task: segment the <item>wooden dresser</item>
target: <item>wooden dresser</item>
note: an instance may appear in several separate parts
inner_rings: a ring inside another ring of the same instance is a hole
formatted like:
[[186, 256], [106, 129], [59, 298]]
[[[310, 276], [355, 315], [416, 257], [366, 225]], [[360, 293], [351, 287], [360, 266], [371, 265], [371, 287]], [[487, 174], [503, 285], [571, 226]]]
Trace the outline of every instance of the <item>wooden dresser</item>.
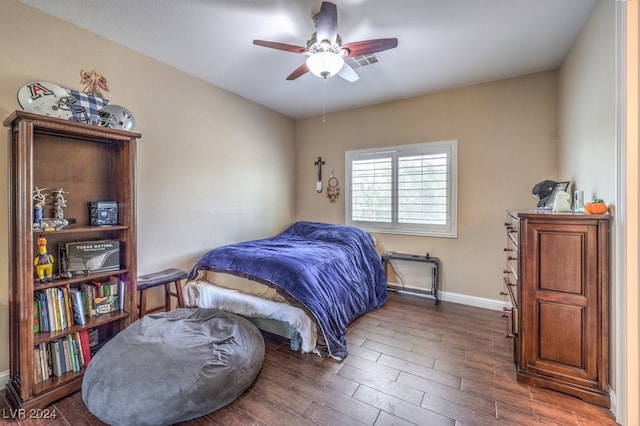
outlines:
[[609, 215], [594, 215], [514, 211], [507, 214], [507, 237], [505, 279], [505, 294], [509, 296], [513, 308], [505, 310], [508, 326], [508, 337], [514, 337], [514, 358], [517, 369], [517, 380], [522, 383], [549, 388], [576, 396], [586, 401], [606, 407], [610, 406], [608, 383], [608, 298], [609, 276]]

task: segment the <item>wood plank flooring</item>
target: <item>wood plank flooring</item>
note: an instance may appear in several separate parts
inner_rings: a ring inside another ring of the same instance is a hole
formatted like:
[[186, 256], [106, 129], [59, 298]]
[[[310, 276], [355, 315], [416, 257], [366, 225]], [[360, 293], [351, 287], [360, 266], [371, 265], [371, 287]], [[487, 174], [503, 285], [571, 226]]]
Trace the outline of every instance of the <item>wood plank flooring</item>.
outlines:
[[[317, 355], [294, 353], [285, 344], [272, 337], [265, 337], [266, 353], [264, 364], [259, 376], [248, 391], [230, 405], [209, 415], [182, 424], [187, 425], [410, 425], [594, 425], [603, 426], [616, 424], [610, 411], [557, 392], [516, 383], [511, 340], [504, 337], [505, 323], [499, 312], [445, 302], [434, 305], [432, 300], [391, 292], [389, 301], [383, 308], [359, 318], [351, 325], [347, 337], [350, 355], [342, 362], [320, 359]], [[14, 425], [98, 425], [103, 424], [87, 410], [78, 392], [49, 406], [59, 416], [54, 420], [10, 420], [6, 400], [0, 397], [0, 421]]]

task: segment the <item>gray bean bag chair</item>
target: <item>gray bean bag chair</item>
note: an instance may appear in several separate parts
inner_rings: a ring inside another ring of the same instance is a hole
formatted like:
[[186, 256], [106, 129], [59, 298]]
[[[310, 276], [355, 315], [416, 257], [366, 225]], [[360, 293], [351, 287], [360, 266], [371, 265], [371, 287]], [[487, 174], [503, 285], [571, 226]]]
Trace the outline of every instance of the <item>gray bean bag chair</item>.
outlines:
[[232, 402], [248, 388], [258, 375], [264, 360], [264, 341], [257, 327], [243, 317], [213, 309], [191, 309], [185, 308], [145, 316], [118, 334], [95, 354], [87, 367], [82, 384], [82, 397], [90, 412], [104, 422], [113, 425], [168, 425], [202, 416], [221, 408]]

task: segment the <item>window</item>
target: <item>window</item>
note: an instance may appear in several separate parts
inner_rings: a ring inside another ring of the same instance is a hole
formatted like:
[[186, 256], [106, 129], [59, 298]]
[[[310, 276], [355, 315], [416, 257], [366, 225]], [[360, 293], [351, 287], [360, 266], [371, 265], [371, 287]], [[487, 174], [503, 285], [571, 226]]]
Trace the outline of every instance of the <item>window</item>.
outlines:
[[457, 140], [371, 149], [347, 151], [345, 160], [346, 168], [346, 213], [345, 223], [376, 232], [447, 237], [455, 238], [457, 234]]

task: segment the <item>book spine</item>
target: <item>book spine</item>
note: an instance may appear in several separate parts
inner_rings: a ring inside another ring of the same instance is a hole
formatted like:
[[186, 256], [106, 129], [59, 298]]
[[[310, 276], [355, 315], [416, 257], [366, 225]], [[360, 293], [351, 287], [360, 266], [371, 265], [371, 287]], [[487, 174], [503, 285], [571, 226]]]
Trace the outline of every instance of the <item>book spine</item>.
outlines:
[[38, 346], [35, 346], [33, 352], [33, 357], [34, 377], [34, 381], [36, 384], [42, 382], [42, 372], [40, 355], [40, 351]]
[[71, 289], [69, 293], [70, 293], [71, 304], [73, 315], [74, 322], [79, 325], [85, 325], [86, 323], [85, 312], [84, 314], [85, 309], [83, 305], [83, 298], [82, 294], [79, 290], [75, 289]]
[[63, 287], [62, 286], [64, 304], [65, 316], [67, 320], [67, 327], [69, 327], [74, 324], [73, 323], [73, 315], [70, 300], [69, 288], [67, 286]]
[[76, 331], [73, 336], [75, 346], [76, 346], [78, 358], [80, 369], [84, 367], [85, 365], [85, 360], [83, 348], [81, 342], [80, 333]]
[[40, 365], [42, 380], [48, 380], [50, 376], [49, 373], [49, 366], [50, 362], [48, 358], [48, 354], [44, 342], [38, 345]]
[[56, 376], [62, 376], [62, 370], [63, 366], [62, 365], [63, 361], [61, 359], [60, 352], [59, 341], [54, 341], [49, 344], [52, 359], [53, 373]]
[[36, 334], [40, 333], [41, 329], [41, 314], [40, 303], [38, 299], [34, 297], [34, 302], [33, 306], [34, 310], [33, 327], [34, 334]]
[[59, 323], [59, 330], [63, 330], [67, 328], [66, 317], [64, 306], [64, 296], [62, 291], [59, 287], [55, 289], [56, 301], [57, 315]]
[[89, 337], [88, 330], [84, 329], [79, 332], [80, 337], [80, 341], [84, 360], [84, 365], [87, 366], [91, 359], [91, 354], [89, 342]]
[[50, 330], [49, 321], [48, 314], [49, 316], [46, 300], [46, 295], [40, 291], [36, 291], [35, 294], [36, 297], [39, 301], [40, 305], [40, 309], [41, 331], [44, 332], [48, 332], [52, 330]]
[[49, 315], [50, 331], [57, 331], [56, 311], [54, 301], [54, 295], [53, 288], [47, 288], [45, 291], [47, 307], [48, 309]]

